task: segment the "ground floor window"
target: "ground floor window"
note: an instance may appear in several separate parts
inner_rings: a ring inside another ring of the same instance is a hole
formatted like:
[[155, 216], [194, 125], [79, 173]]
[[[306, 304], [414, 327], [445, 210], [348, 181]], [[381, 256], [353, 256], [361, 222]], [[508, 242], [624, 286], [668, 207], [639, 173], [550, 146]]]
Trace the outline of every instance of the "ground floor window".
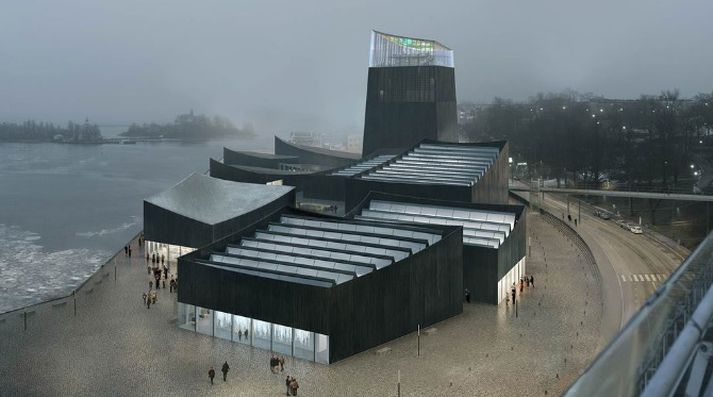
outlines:
[[498, 302], [501, 302], [506, 299], [511, 299], [511, 289], [513, 284], [517, 284], [520, 280], [526, 273], [526, 257], [523, 257], [515, 266], [498, 281]]
[[201, 333], [267, 350], [273, 351], [281, 355], [290, 356], [306, 360], [329, 364], [329, 336], [309, 331], [226, 313], [178, 302], [178, 324], [179, 328]]

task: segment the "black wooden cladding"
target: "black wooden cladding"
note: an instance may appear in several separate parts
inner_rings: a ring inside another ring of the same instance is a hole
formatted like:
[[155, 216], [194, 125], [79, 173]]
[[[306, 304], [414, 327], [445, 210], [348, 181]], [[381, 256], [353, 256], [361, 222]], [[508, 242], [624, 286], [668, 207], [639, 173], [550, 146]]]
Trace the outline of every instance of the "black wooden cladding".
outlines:
[[501, 245], [497, 248], [483, 247], [463, 244], [462, 253], [462, 288], [468, 288], [471, 292], [471, 297], [476, 301], [494, 304], [498, 304], [497, 287], [498, 281], [514, 267], [527, 254], [526, 239], [527, 234], [526, 215], [526, 207], [521, 205], [477, 203], [461, 203], [438, 199], [410, 196], [403, 194], [389, 194], [382, 192], [371, 192], [346, 215], [350, 217], [359, 214], [363, 208], [367, 208], [372, 200], [376, 200], [439, 206], [465, 208], [477, 210], [505, 212], [514, 213], [516, 217], [516, 222], [513, 229]]
[[300, 164], [313, 164], [336, 168], [352, 164], [358, 161], [361, 156], [351, 153], [340, 152], [317, 148], [302, 148], [284, 141], [275, 136], [274, 143], [274, 151], [276, 155], [298, 156]]
[[245, 228], [278, 209], [295, 204], [295, 192], [294, 190], [266, 205], [234, 218], [213, 225], [204, 223], [144, 201], [144, 235], [147, 240], [188, 247], [203, 247]]
[[408, 147], [423, 139], [431, 139], [444, 141], [457, 142], [457, 114], [454, 69], [440, 66], [406, 66], [404, 67], [373, 67], [369, 69], [368, 76], [363, 147], [363, 156], [368, 155], [379, 149]]
[[332, 170], [307, 174], [290, 173], [285, 171], [266, 172], [256, 172], [249, 170], [243, 169], [222, 163], [210, 158], [210, 176], [221, 179], [238, 182], [256, 183], [263, 184], [278, 180], [282, 180], [283, 185], [294, 186], [296, 191], [303, 193], [303, 197], [338, 201], [344, 201], [345, 193], [345, 183], [346, 177], [329, 175]]
[[[462, 229], [458, 227], [441, 227], [443, 238], [431, 246], [403, 260], [345, 283], [326, 288], [271, 279], [213, 268], [197, 263], [197, 259], [207, 257], [210, 251], [223, 251], [228, 243], [237, 243], [241, 236], [248, 236], [280, 217], [281, 212], [277, 211], [249, 227], [210, 246], [179, 258], [178, 273], [181, 285], [178, 295], [179, 302], [190, 304], [328, 335], [330, 336], [330, 362], [334, 362], [379, 345], [416, 330], [417, 325], [427, 326], [462, 312]], [[304, 214], [298, 210], [292, 213]]]
[[297, 164], [300, 159], [296, 156], [290, 156], [274, 155], [241, 151], [236, 151], [223, 147], [223, 162], [226, 164], [232, 164], [249, 166], [254, 167], [271, 168], [278, 169], [281, 164]]

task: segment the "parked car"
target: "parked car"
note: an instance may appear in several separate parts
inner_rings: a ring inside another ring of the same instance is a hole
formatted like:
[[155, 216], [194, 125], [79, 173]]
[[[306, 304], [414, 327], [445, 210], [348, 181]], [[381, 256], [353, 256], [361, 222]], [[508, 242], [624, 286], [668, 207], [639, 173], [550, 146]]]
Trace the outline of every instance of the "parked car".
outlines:
[[599, 217], [602, 219], [607, 220], [611, 219], [611, 216], [606, 212], [602, 211], [599, 213]]
[[635, 234], [643, 234], [643, 231], [641, 227], [637, 225], [631, 225], [629, 228], [630, 231]]

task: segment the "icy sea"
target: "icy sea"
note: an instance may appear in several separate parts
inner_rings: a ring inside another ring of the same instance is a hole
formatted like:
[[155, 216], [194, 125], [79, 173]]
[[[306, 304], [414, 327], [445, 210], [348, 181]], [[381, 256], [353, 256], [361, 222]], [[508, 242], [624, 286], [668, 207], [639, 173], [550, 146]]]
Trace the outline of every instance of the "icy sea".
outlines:
[[250, 150], [269, 150], [273, 146], [270, 138], [232, 141], [212, 141], [205, 143], [142, 143], [123, 145], [17, 144], [0, 143], [0, 313], [68, 294], [120, 250], [128, 240], [142, 229], [142, 200], [173, 185], [192, 172], [206, 172], [210, 157], [222, 159], [222, 146]]

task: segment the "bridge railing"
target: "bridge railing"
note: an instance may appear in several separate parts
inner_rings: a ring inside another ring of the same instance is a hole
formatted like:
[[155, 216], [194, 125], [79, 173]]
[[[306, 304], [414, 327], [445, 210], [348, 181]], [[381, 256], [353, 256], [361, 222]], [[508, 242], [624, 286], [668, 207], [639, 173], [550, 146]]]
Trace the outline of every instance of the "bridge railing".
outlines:
[[564, 395], [569, 396], [594, 395], [631, 396], [640, 395], [690, 319], [692, 314], [713, 283], [713, 233], [708, 236], [656, 291], [645, 303], [620, 332], [597, 357], [590, 366], [570, 387]]

